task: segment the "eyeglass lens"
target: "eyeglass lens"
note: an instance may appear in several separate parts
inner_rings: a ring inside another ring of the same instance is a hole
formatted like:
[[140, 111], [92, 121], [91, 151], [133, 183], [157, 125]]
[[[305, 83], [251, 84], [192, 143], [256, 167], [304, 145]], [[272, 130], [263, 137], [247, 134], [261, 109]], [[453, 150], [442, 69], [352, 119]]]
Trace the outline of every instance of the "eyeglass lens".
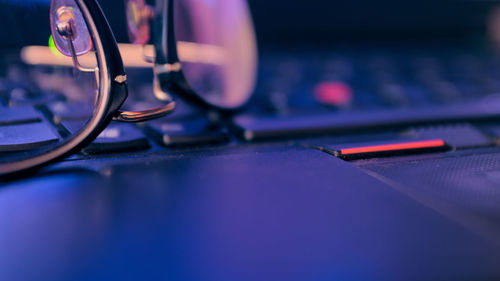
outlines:
[[[257, 54], [255, 36], [247, 5], [244, 0], [212, 0], [208, 1], [186, 0], [176, 0], [174, 4], [174, 22], [177, 50], [182, 67], [169, 67], [171, 71], [182, 71], [189, 87], [188, 91], [193, 92], [206, 102], [216, 107], [227, 109], [237, 108], [243, 105], [249, 98], [252, 93], [255, 82], [255, 75], [257, 64]], [[130, 42], [143, 45], [148, 43], [161, 44], [161, 42], [154, 42], [163, 38], [151, 38], [152, 21], [168, 21], [168, 13], [156, 6], [156, 13], [163, 12], [160, 16], [154, 14], [155, 8], [147, 5], [144, 0], [125, 0], [126, 7], [127, 23]], [[165, 0], [157, 0], [156, 5], [165, 5]], [[155, 59], [144, 58], [152, 63]], [[162, 55], [169, 57], [168, 53]], [[163, 29], [160, 33], [167, 32]]]
[[12, 28], [2, 28], [1, 35], [5, 39], [0, 44], [4, 51], [1, 56], [0, 73], [0, 164], [31, 159], [57, 149], [79, 134], [93, 116], [99, 94], [97, 59], [93, 46], [90, 33], [79, 6], [72, 0], [30, 0], [26, 1], [9, 0], [0, 2], [0, 11], [6, 15], [0, 17], [0, 26]]
[[247, 101], [253, 90], [257, 60], [255, 37], [251, 20], [245, 1], [231, 0], [214, 0], [208, 1], [184, 0], [175, 2], [175, 34], [178, 41], [179, 57], [181, 61], [184, 74], [191, 88], [206, 101], [218, 107], [229, 108], [239, 107]]

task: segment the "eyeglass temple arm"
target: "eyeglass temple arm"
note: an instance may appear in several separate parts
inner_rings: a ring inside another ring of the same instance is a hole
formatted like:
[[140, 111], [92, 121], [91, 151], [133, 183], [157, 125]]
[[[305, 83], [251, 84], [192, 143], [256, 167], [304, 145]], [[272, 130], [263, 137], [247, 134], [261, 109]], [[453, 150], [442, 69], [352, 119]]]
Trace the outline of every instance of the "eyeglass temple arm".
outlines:
[[174, 0], [157, 0], [156, 3], [154, 13], [154, 41], [155, 57], [153, 58], [154, 62], [154, 95], [157, 99], [171, 103], [173, 100], [170, 93], [173, 89], [173, 84], [168, 82], [171, 80], [170, 74], [180, 73], [182, 67], [179, 61], [177, 49], [177, 42], [174, 30]]
[[[117, 111], [116, 115], [113, 119], [118, 121], [127, 122], [141, 122], [159, 118], [164, 116], [174, 111], [176, 103], [169, 98], [166, 105], [142, 111]], [[73, 39], [74, 30], [72, 30], [74, 23], [70, 18], [68, 21], [62, 21], [58, 23], [57, 29], [60, 34], [66, 38], [68, 43], [75, 68], [83, 72], [97, 72], [99, 68], [86, 68], [81, 65], [78, 59], [73, 42], [74, 38]], [[119, 84], [125, 84], [127, 79], [127, 75], [117, 75], [114, 81]], [[98, 74], [96, 75], [98, 82], [99, 80]]]
[[[176, 109], [176, 103], [172, 100], [168, 98], [166, 105], [146, 110], [142, 111], [125, 111], [123, 112], [119, 111], [117, 116], [113, 120], [124, 122], [142, 122], [162, 117], [171, 113]], [[155, 88], [154, 86], [155, 96], [157, 91], [161, 91], [158, 84], [155, 78]]]
[[154, 95], [161, 100], [166, 101], [167, 105], [142, 111], [129, 111], [119, 112], [114, 120], [125, 122], [141, 122], [159, 118], [171, 113], [176, 109], [176, 104], [165, 90], [163, 90], [158, 79], [158, 75], [164, 72], [164, 69], [174, 70], [178, 67], [169, 67], [180, 65], [177, 53], [176, 39], [174, 33], [173, 0], [158, 0], [156, 7], [155, 33], [156, 37], [160, 39], [155, 41], [155, 48], [156, 54], [155, 62]]
[[119, 112], [118, 116], [114, 118], [114, 120], [124, 122], [141, 122], [159, 118], [169, 114], [175, 110], [176, 104], [173, 100], [167, 104], [167, 105], [163, 106], [142, 111], [129, 111]]
[[124, 122], [141, 122], [162, 117], [169, 114], [175, 110], [176, 104], [165, 90], [163, 90], [160, 82], [158, 76], [165, 72], [176, 71], [180, 70], [180, 65], [177, 53], [176, 40], [174, 35], [173, 14], [173, 0], [158, 0], [155, 13], [156, 13], [155, 28], [154, 32], [156, 36], [155, 45], [156, 56], [155, 61], [154, 95], [161, 100], [167, 101], [167, 105], [143, 111], [133, 111], [119, 112], [118, 116], [113, 119]]
[[179, 63], [179, 59], [177, 49], [177, 42], [174, 29], [174, 0], [158, 0], [155, 9], [154, 32], [155, 41], [154, 45], [156, 53], [155, 63], [159, 65], [171, 65]]

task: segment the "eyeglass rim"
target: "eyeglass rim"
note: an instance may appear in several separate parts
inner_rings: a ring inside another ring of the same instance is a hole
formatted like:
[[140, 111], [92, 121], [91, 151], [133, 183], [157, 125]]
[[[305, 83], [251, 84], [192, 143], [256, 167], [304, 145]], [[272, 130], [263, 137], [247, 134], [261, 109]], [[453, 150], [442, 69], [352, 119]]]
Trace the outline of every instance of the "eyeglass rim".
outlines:
[[90, 31], [91, 39], [94, 45], [99, 71], [99, 92], [95, 110], [92, 116], [83, 128], [75, 135], [64, 141], [57, 146], [45, 151], [40, 152], [33, 157], [13, 161], [6, 163], [0, 163], [0, 174], [2, 177], [7, 176], [14, 176], [20, 173], [28, 172], [35, 169], [65, 158], [77, 152], [84, 147], [92, 142], [105, 128], [116, 114], [123, 103], [126, 99], [128, 94], [125, 71], [115, 38], [107, 21], [97, 0], [74, 0], [80, 10]]

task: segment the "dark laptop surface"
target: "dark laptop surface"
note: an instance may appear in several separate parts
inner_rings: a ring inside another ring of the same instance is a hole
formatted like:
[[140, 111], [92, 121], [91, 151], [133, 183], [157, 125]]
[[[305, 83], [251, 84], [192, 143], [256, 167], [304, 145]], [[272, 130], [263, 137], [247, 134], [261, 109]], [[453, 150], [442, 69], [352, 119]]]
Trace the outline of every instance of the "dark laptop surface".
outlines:
[[[74, 156], [29, 175], [6, 179], [0, 189], [0, 278], [4, 280], [496, 280], [500, 278], [500, 151], [497, 147], [500, 139], [500, 71], [495, 38], [495, 1], [275, 1], [249, 0], [255, 24], [260, 52], [258, 79], [253, 98], [243, 111], [215, 120], [182, 103], [175, 115], [137, 125], [113, 122], [93, 143]], [[0, 17], [12, 17], [18, 25], [0, 30], [4, 45], [0, 95], [1, 107], [12, 113], [0, 117], [0, 125], [12, 132], [26, 132], [22, 126], [34, 126], [27, 136], [16, 135], [15, 142], [0, 143], [3, 154], [14, 146], [36, 147], [58, 137], [35, 130], [39, 123], [56, 127], [55, 132], [71, 132], [81, 121], [78, 116], [87, 113], [81, 108], [62, 103], [56, 91], [34, 91], [30, 82], [53, 76], [48, 69], [12, 68], [19, 46], [45, 44], [50, 31], [27, 24], [48, 7], [35, 1], [27, 4], [0, 10]], [[158, 103], [150, 94], [151, 72], [129, 68], [126, 73], [138, 83], [130, 84], [132, 94], [125, 107]], [[119, 42], [127, 42], [122, 2], [100, 1]]]

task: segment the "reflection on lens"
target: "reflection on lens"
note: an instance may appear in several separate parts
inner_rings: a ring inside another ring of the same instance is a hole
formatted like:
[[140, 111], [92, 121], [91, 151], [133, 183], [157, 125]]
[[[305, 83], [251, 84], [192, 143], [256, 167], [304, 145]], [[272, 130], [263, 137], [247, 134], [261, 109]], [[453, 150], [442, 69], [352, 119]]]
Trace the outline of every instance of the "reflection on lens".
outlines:
[[[0, 2], [0, 9], [7, 11], [14, 16], [7, 18], [0, 18], [1, 26], [16, 26], [16, 29], [2, 29], [2, 38], [16, 38], [0, 43], [4, 50], [0, 72], [0, 164], [3, 165], [23, 160], [27, 161], [60, 147], [71, 138], [80, 133], [93, 114], [98, 93], [98, 82], [96, 78], [96, 55], [90, 42], [90, 35], [80, 10], [74, 1], [66, 0], [54, 0], [51, 5], [50, 1], [25, 2], [12, 0]], [[55, 22], [62, 19], [68, 20], [71, 29], [66, 35], [53, 30]], [[74, 67], [70, 42], [64, 37], [70, 34], [77, 60], [81, 64], [79, 68]], [[55, 52], [49, 48], [48, 43], [51, 34], [57, 48]], [[62, 11], [61, 19], [55, 19], [54, 14]], [[64, 60], [71, 62], [65, 65], [57, 62]], [[90, 72], [83, 72], [78, 69], [86, 69]], [[18, 20], [28, 18], [29, 21]]]
[[153, 15], [153, 11], [151, 7], [145, 4], [145, 0], [126, 0], [125, 3], [128, 32], [130, 41], [135, 44], [144, 44], [148, 43], [150, 35], [150, 28], [149, 21]]
[[243, 105], [249, 98], [253, 91], [257, 61], [257, 54], [255, 38], [253, 27], [246, 2], [239, 0], [213, 0], [207, 1], [184, 0], [175, 2], [175, 31], [178, 42], [178, 50], [185, 77], [193, 90], [209, 103], [222, 108], [234, 108]]

